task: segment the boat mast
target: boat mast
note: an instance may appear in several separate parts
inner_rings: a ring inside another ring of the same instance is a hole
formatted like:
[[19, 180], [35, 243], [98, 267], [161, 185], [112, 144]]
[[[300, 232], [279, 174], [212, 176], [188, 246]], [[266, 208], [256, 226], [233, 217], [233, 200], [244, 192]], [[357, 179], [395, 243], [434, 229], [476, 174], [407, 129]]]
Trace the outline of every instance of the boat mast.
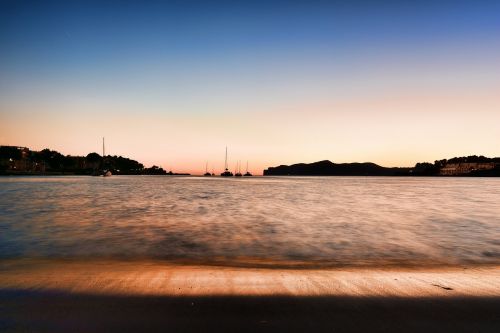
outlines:
[[227, 147], [226, 145], [225, 160], [225, 171], [228, 171], [227, 158]]
[[105, 140], [103, 136], [103, 143], [102, 141], [103, 146], [102, 148], [103, 152], [102, 157], [102, 163], [101, 167], [104, 171], [105, 165]]
[[248, 173], [248, 162], [247, 160], [246, 169], [246, 173]]

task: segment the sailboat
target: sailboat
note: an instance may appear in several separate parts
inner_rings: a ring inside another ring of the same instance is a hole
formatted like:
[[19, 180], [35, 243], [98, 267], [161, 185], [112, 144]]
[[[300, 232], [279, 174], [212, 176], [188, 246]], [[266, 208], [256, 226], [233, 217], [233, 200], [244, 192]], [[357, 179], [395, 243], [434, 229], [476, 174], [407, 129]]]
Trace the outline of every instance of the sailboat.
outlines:
[[111, 176], [112, 174], [110, 170], [106, 169], [105, 168], [105, 140], [103, 136], [103, 147], [102, 164], [102, 176], [107, 177]]
[[233, 176], [233, 172], [232, 174], [228, 169], [227, 158], [227, 148], [226, 146], [225, 161], [225, 168], [224, 172], [220, 174], [220, 176], [225, 177], [231, 177]]
[[238, 161], [237, 166], [235, 172], [235, 177], [240, 177], [242, 176], [241, 171], [241, 163], [239, 162]]
[[247, 160], [246, 171], [247, 172], [243, 175], [247, 177], [249, 176], [253, 176], [248, 170], [248, 162]]
[[205, 176], [211, 176], [213, 175], [209, 172], [208, 171], [208, 161], [206, 164], [206, 171], [204, 175]]

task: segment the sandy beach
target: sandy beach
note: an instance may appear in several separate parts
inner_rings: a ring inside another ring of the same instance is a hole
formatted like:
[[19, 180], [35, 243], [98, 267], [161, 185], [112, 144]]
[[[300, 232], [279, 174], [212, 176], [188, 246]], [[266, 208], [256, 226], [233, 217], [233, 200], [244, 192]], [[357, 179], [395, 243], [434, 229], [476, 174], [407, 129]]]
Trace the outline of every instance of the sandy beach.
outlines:
[[307, 329], [318, 331], [432, 331], [495, 332], [500, 324], [500, 266], [417, 269], [299, 269], [234, 268], [228, 267], [175, 265], [156, 261], [49, 261], [31, 260], [3, 260], [0, 265], [0, 330], [5, 331], [67, 331], [70, 326], [72, 331], [135, 331], [141, 327], [160, 331], [170, 328], [180, 331], [198, 331], [202, 330], [237, 331], [303, 331]]
[[369, 297], [500, 297], [500, 266], [440, 268], [385, 268], [293, 269], [247, 268], [216, 266], [175, 265], [159, 261], [90, 261], [39, 260], [27, 259], [25, 260], [5, 260], [1, 265], [0, 286], [5, 289], [41, 290], [108, 295], [198, 296], [334, 296]]

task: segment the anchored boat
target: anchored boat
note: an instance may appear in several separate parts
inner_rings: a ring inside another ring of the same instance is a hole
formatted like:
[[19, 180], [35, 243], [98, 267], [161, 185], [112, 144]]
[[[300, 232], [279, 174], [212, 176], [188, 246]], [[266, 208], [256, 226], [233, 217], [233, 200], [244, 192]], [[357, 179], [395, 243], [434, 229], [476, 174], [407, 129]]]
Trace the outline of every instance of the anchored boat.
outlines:
[[204, 176], [211, 176], [213, 175], [209, 172], [208, 171], [208, 161], [206, 164], [206, 173], [205, 171]]
[[238, 162], [235, 170], [235, 177], [242, 177], [241, 170], [241, 164], [242, 163]]
[[224, 172], [220, 174], [220, 176], [225, 177], [231, 177], [233, 176], [233, 172], [232, 174], [228, 169], [227, 156], [227, 148], [226, 146], [225, 161], [225, 170]]
[[247, 177], [249, 176], [253, 176], [248, 170], [248, 162], [247, 160], [246, 171], [247, 172], [243, 175]]

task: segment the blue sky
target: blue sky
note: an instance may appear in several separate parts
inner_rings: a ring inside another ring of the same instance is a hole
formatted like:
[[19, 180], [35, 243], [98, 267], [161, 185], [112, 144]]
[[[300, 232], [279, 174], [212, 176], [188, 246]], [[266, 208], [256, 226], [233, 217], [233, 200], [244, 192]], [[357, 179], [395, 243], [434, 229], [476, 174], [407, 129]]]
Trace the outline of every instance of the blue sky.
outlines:
[[[96, 2], [2, 1], [0, 5], [0, 90], [1, 144], [18, 144], [38, 148], [49, 146], [69, 154], [85, 153], [93, 149], [100, 136], [105, 135], [116, 153], [138, 158], [147, 163], [168, 164], [192, 171], [214, 157], [228, 143], [237, 158], [254, 160], [257, 169], [272, 164], [327, 159], [340, 161], [369, 159], [384, 165], [412, 164], [417, 161], [469, 153], [500, 154], [492, 142], [500, 137], [483, 133], [495, 130], [490, 123], [498, 120], [499, 101], [494, 92], [499, 89], [500, 29], [500, 1], [289, 1], [215, 2], [177, 1], [173, 2], [121, 1]], [[452, 137], [472, 120], [478, 134], [476, 142], [442, 145], [442, 130]], [[419, 133], [428, 133], [429, 138], [408, 150], [395, 142], [399, 135], [408, 142], [415, 142]], [[150, 151], [140, 148], [153, 141], [171, 143]], [[436, 119], [419, 122], [422, 113], [435, 113]], [[15, 129], [24, 125], [30, 132], [21, 136]], [[355, 139], [347, 131], [369, 134]], [[89, 117], [104, 120], [98, 125], [88, 122]], [[284, 143], [271, 145], [278, 137]], [[407, 130], [397, 134], [398, 127]], [[476, 114], [486, 123], [478, 122]]]

